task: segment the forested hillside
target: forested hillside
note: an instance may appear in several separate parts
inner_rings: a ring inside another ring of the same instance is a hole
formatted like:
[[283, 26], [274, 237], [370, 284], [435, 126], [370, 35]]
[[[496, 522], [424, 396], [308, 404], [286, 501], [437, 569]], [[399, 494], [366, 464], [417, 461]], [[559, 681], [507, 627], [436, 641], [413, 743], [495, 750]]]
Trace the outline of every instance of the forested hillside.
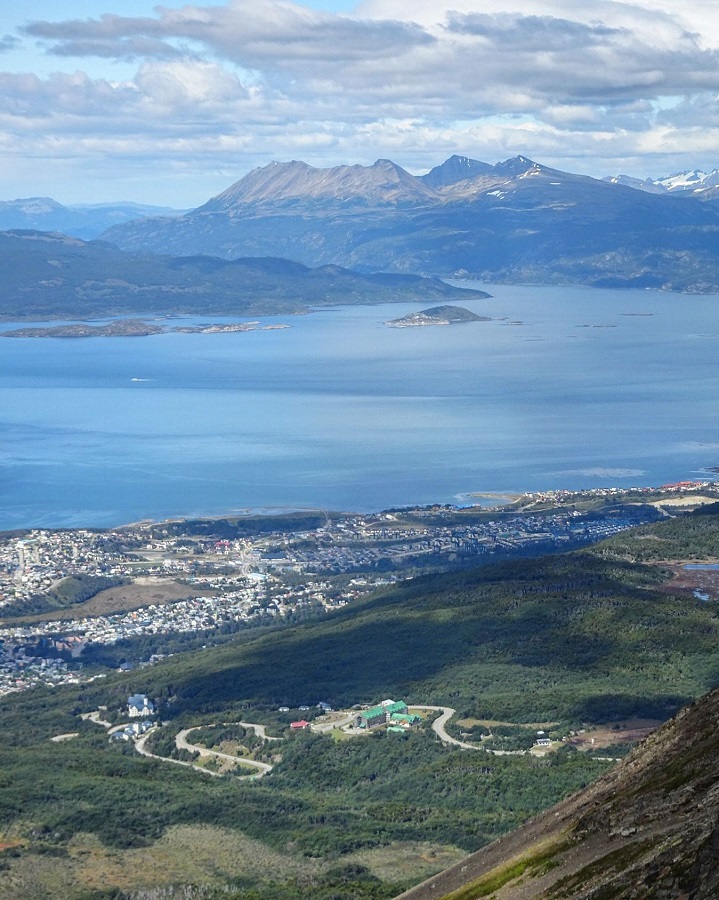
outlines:
[[[175, 899], [188, 885], [203, 886], [204, 898], [231, 885], [231, 896], [249, 900], [299, 897], [387, 898], [489, 841], [591, 781], [611, 764], [567, 744], [547, 756], [499, 756], [445, 747], [426, 726], [406, 735], [381, 734], [348, 740], [322, 734], [290, 734], [289, 717], [276, 710], [324, 700], [339, 708], [397, 696], [409, 702], [452, 706], [470, 731], [481, 720], [549, 728], [555, 736], [598, 726], [617, 727], [631, 717], [663, 719], [719, 682], [719, 623], [717, 602], [672, 589], [672, 570], [662, 561], [711, 556], [719, 531], [716, 513], [668, 520], [598, 545], [594, 550], [414, 579], [316, 622], [240, 634], [220, 646], [179, 655], [151, 667], [56, 691], [38, 690], [2, 700], [0, 726], [11, 738], [0, 745], [2, 866], [14, 898], [54, 897], [59, 884], [67, 897], [126, 897], [140, 885], [164, 886]], [[78, 716], [103, 706], [120, 722], [129, 692], [144, 691], [158, 703], [162, 722], [153, 745], [162, 756], [174, 753], [174, 735], [182, 728], [243, 720], [265, 723], [272, 733], [283, 737], [272, 774], [253, 784], [231, 776], [215, 778], [135, 754], [131, 745], [108, 742], [104, 729]], [[631, 562], [632, 547], [659, 546], [649, 565]], [[506, 725], [496, 733], [510, 743], [520, 733]], [[64, 733], [77, 736], [57, 743], [49, 739]]]

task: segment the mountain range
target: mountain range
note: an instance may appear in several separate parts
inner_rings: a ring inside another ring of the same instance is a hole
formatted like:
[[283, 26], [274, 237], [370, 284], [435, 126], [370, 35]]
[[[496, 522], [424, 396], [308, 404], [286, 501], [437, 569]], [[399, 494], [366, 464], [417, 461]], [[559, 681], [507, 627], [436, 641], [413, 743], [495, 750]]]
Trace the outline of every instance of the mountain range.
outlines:
[[124, 202], [92, 204], [82, 204], [66, 206], [46, 196], [4, 201], [0, 201], [0, 231], [23, 229], [63, 233], [86, 240], [94, 239], [107, 229], [115, 225], [148, 216], [170, 216], [183, 213], [167, 207], [152, 206], [128, 201]]
[[607, 176], [604, 180], [611, 183], [619, 184], [652, 193], [662, 194], [673, 193], [680, 195], [689, 196], [705, 201], [714, 201], [719, 200], [719, 169], [714, 169], [708, 173], [698, 170], [677, 173], [655, 180], [650, 178], [642, 179], [624, 175], [614, 176]]
[[365, 272], [381, 270], [514, 283], [577, 284], [603, 287], [639, 287], [702, 293], [719, 292], [719, 206], [676, 189], [638, 190], [632, 185], [563, 172], [518, 155], [494, 166], [456, 155], [424, 176], [414, 176], [389, 160], [379, 160], [370, 166], [339, 166], [322, 170], [298, 161], [271, 164], [251, 172], [199, 208], [177, 217], [150, 217], [110, 227], [101, 237], [127, 251], [169, 254], [208, 254], [230, 259], [240, 256], [278, 255], [312, 266], [335, 264]]

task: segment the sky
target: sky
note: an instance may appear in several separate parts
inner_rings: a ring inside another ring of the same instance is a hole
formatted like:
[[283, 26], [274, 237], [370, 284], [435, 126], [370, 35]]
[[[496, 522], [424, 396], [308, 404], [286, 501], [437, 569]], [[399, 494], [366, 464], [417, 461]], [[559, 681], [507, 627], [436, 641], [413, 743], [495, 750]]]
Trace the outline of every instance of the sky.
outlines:
[[719, 21], [714, 0], [628, 0], [305, 0], [230, 0], [226, 2], [158, 5], [144, 0], [26, 0], [0, 8], [0, 200], [46, 195], [66, 204], [128, 200], [185, 208], [198, 206], [256, 167], [298, 158], [316, 166], [370, 163], [386, 157], [418, 175], [456, 153], [492, 163], [520, 154], [563, 170], [599, 176], [614, 174], [656, 177], [696, 168], [706, 171], [719, 167]]

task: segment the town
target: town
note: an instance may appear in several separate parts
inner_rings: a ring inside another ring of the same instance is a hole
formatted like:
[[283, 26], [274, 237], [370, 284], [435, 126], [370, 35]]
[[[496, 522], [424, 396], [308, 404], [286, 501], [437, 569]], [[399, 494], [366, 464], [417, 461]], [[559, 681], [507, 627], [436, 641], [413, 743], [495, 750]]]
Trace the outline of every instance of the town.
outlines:
[[[125, 669], [152, 664], [164, 656], [171, 636], [228, 634], [243, 628], [331, 613], [381, 586], [422, 573], [581, 546], [645, 522], [719, 500], [719, 482], [684, 482], [660, 487], [525, 494], [494, 508], [437, 506], [364, 514], [317, 514], [313, 526], [287, 515], [267, 531], [266, 522], [246, 528], [242, 519], [193, 522], [146, 522], [109, 530], [37, 530], [0, 536], [0, 695], [36, 686], [75, 683], [104, 675], [86, 664], [88, 647], [127, 645]], [[152, 649], [133, 654], [132, 641], [153, 637]]]

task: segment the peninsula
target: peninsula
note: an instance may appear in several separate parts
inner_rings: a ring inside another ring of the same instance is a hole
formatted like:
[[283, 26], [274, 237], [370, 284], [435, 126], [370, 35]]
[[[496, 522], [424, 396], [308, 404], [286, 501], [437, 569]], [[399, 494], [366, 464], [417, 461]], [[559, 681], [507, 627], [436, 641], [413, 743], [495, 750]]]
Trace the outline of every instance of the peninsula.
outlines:
[[42, 337], [65, 338], [110, 337], [139, 337], [176, 332], [183, 333], [228, 333], [291, 328], [287, 324], [274, 324], [262, 326], [258, 321], [245, 322], [178, 326], [169, 327], [139, 319], [117, 319], [105, 324], [95, 325], [87, 323], [73, 323], [54, 326], [27, 327], [0, 332], [0, 337]]

